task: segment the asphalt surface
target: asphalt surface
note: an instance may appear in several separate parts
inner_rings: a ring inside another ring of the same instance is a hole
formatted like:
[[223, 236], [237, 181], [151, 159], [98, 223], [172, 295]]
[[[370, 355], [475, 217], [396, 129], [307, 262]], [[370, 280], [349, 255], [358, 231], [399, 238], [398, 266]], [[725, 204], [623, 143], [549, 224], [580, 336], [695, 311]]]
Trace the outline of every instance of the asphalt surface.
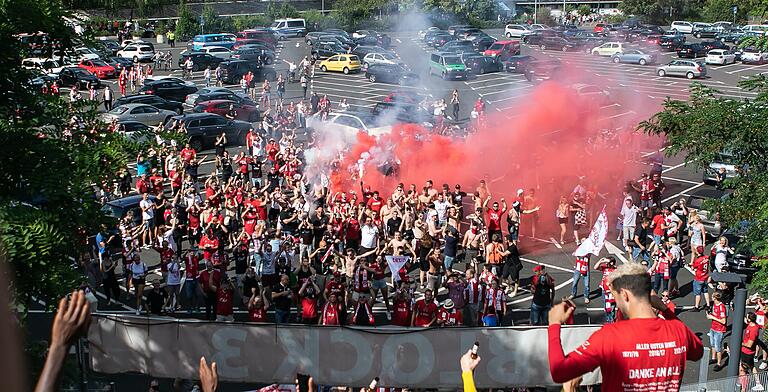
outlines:
[[[722, 95], [733, 98], [752, 98], [755, 94], [735, 86], [739, 81], [756, 73], [768, 71], [768, 65], [744, 65], [739, 63], [726, 66], [708, 66], [708, 78], [691, 81], [684, 78], [655, 76], [655, 65], [644, 66], [612, 63], [609, 58], [594, 56], [578, 52], [543, 51], [523, 45], [522, 53], [540, 57], [557, 58], [583, 72], [584, 82], [596, 84], [618, 95], [635, 95], [659, 104], [666, 98], [688, 99], [688, 89], [693, 81], [718, 89]], [[488, 109], [509, 117], [515, 117], [514, 109], [534, 86], [520, 74], [492, 73], [478, 76], [465, 81], [446, 81], [425, 76], [430, 50], [418, 38], [415, 33], [391, 33], [394, 50], [423, 78], [420, 86], [406, 88], [424, 93], [436, 99], [443, 98], [448, 100], [453, 89], [458, 90], [463, 103], [458, 120], [467, 120], [473, 102], [479, 97], [488, 102]], [[542, 264], [547, 266], [557, 285], [556, 297], [564, 297], [570, 294], [572, 280], [574, 243], [559, 244], [551, 238], [553, 233], [538, 234], [540, 238], [527, 237], [524, 229], [520, 245], [525, 269], [520, 273], [526, 283], [534, 264]], [[321, 95], [327, 94], [335, 107], [341, 99], [346, 99], [355, 109], [366, 110], [372, 107], [389, 93], [405, 87], [379, 83], [370, 83], [360, 74], [324, 73], [317, 69], [311, 88]], [[712, 188], [702, 183], [702, 174], [686, 164], [683, 157], [664, 158], [662, 177], [667, 186], [663, 199], [666, 204], [699, 190]], [[683, 268], [679, 275], [682, 297], [673, 300], [680, 311], [679, 317], [696, 332], [706, 334], [710, 325], [704, 314], [691, 312], [693, 301], [691, 290], [692, 273]], [[581, 297], [577, 298], [577, 323], [599, 323], [603, 314], [599, 289], [600, 275], [592, 272], [590, 281], [592, 303], [585, 305]], [[278, 58], [274, 67], [280, 72], [287, 73], [287, 65], [281, 59], [297, 63], [310, 52], [303, 39], [290, 39], [281, 43], [277, 51]], [[523, 289], [509, 303], [511, 312], [506, 324], [527, 325], [530, 295]], [[635, 108], [616, 103], [601, 108], [601, 115], [608, 121], [624, 121], [637, 115]], [[608, 247], [623, 263], [628, 257], [622, 251], [613, 228], [616, 212], [608, 209], [611, 230], [608, 235]], [[102, 301], [100, 310], [133, 312], [134, 301], [127, 301], [119, 306], [108, 306]], [[302, 97], [299, 83], [287, 84], [286, 99], [292, 101]], [[156, 251], [147, 250], [142, 252], [142, 258], [152, 267], [158, 263]], [[691, 364], [685, 376], [686, 383], [698, 380], [698, 364]], [[377, 318], [383, 321], [383, 305], [376, 303]], [[662, 54], [662, 63], [677, 57], [674, 53]], [[196, 72], [192, 81], [203, 84], [202, 72]], [[725, 371], [714, 373], [710, 368], [709, 378], [724, 377]], [[203, 172], [210, 172], [214, 165], [207, 163], [202, 168]], [[501, 38], [501, 31], [490, 29], [489, 34]], [[173, 48], [175, 66], [178, 54], [183, 48]], [[637, 152], [646, 156], [657, 153], [653, 150]], [[246, 315], [241, 311], [235, 314], [237, 319], [245, 319]], [[157, 45], [158, 50], [169, 50], [166, 45]], [[239, 90], [238, 85], [230, 85], [231, 90]], [[173, 70], [170, 74], [181, 75], [181, 71]], [[156, 71], [160, 75], [168, 73]]]

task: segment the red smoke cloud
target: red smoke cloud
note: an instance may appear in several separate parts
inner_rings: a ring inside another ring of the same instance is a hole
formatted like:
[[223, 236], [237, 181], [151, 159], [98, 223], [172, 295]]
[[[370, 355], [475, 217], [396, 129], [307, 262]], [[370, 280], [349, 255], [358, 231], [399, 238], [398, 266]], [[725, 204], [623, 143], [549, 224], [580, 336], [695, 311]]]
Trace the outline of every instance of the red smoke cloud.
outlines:
[[[330, 179], [334, 191], [357, 189], [356, 164], [361, 156], [370, 155], [365, 166], [363, 181], [386, 198], [400, 181], [407, 187], [414, 183], [419, 191], [430, 178], [438, 189], [446, 182], [452, 191], [455, 184], [461, 184], [465, 192], [474, 192], [482, 178], [486, 181], [495, 200], [505, 197], [511, 201], [518, 189], [536, 189], [536, 198], [542, 206], [540, 213], [542, 224], [555, 226], [554, 212], [560, 196], [568, 196], [581, 176], [585, 177], [584, 184], [607, 197], [594, 202], [592, 208], [598, 211], [606, 203], [614, 214], [614, 201], [619, 197], [623, 182], [635, 178], [649, 167], [638, 164], [639, 151], [650, 151], [660, 145], [659, 141], [634, 132], [637, 122], [653, 113], [658, 106], [647, 102], [631, 102], [623, 97], [619, 99], [619, 104], [601, 108], [600, 103], [581, 98], [570, 88], [555, 82], [544, 82], [519, 102], [518, 106], [505, 112], [487, 111], [486, 127], [462, 140], [432, 134], [418, 125], [396, 125], [391, 134], [376, 138], [360, 132], [356, 141], [338, 164], [338, 172]], [[400, 162], [399, 174], [387, 177], [377, 169], [383, 159], [380, 155], [395, 156]], [[602, 132], [612, 128], [614, 136], [606, 138]]]

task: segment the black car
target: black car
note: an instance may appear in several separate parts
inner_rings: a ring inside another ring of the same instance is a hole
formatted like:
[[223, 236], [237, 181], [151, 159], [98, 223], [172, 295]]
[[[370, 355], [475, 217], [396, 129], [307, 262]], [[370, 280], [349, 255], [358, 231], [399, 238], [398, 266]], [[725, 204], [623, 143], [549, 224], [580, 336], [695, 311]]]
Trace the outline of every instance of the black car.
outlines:
[[685, 44], [685, 36], [681, 35], [669, 36], [666, 35], [659, 38], [659, 45], [661, 50], [668, 51], [677, 51], [678, 48]]
[[524, 35], [522, 38], [523, 43], [526, 43], [533, 46], [537, 46], [541, 44], [544, 39], [555, 37], [563, 37], [562, 33], [550, 30], [537, 30], [530, 34]]
[[86, 89], [89, 83], [95, 84], [96, 88], [101, 88], [101, 82], [94, 74], [82, 68], [76, 67], [69, 67], [67, 68], [63, 68], [59, 74], [59, 82], [61, 86], [68, 87], [77, 85], [78, 88], [82, 90]]
[[345, 48], [337, 44], [333, 43], [324, 43], [319, 45], [314, 46], [311, 52], [311, 56], [315, 59], [325, 59], [339, 53], [346, 53]]
[[525, 74], [527, 80], [533, 82], [555, 78], [560, 74], [562, 64], [559, 60], [555, 59], [553, 60], [537, 60], [529, 62], [526, 67]]
[[581, 45], [575, 42], [568, 40], [564, 38], [554, 37], [548, 37], [544, 38], [538, 46], [543, 50], [560, 50], [564, 52], [569, 51], [576, 51], [581, 49]]
[[147, 83], [139, 91], [140, 94], [151, 94], [172, 101], [183, 102], [188, 94], [194, 93], [198, 90], [197, 87], [191, 86], [175, 81], [166, 81], [161, 79]]
[[[102, 214], [114, 222], [115, 226], [119, 220], [125, 217], [129, 211], [133, 211], [134, 224], [140, 225], [142, 220], [142, 213], [139, 205], [143, 198], [143, 195], [134, 195], [118, 199], [108, 201], [101, 209]], [[149, 195], [148, 199], [153, 202], [157, 198], [153, 195]]]
[[427, 31], [424, 36], [423, 40], [427, 43], [432, 39], [434, 39], [435, 36], [443, 34], [447, 34], [450, 35], [447, 31], [443, 30], [430, 30], [432, 31]]
[[106, 62], [110, 65], [114, 67], [118, 74], [122, 69], [126, 69], [131, 70], [134, 64], [132, 60], [127, 58], [119, 57], [110, 57]]
[[258, 47], [247, 45], [239, 48], [233, 52], [232, 57], [234, 59], [252, 62], [261, 62], [266, 65], [270, 65], [274, 63], [275, 59], [275, 52], [269, 50], [264, 47]]
[[452, 53], [475, 52], [476, 51], [472, 41], [462, 40], [457, 40], [448, 42], [439, 48], [439, 51], [447, 53], [451, 52]]
[[247, 122], [236, 120], [229, 120], [224, 117], [211, 113], [193, 113], [174, 117], [170, 121], [178, 120], [183, 122], [188, 136], [190, 147], [198, 151], [212, 147], [216, 138], [223, 133], [225, 133], [229, 144], [243, 146], [246, 142], [246, 137], [252, 125]]
[[488, 49], [492, 45], [496, 42], [496, 39], [492, 37], [485, 35], [487, 36], [479, 37], [471, 41], [476, 51], [482, 52]]
[[130, 95], [119, 98], [115, 101], [113, 106], [116, 107], [131, 103], [141, 103], [150, 105], [160, 109], [162, 109], [174, 111], [179, 114], [183, 114], [183, 107], [182, 103], [175, 101], [170, 101], [158, 96], [150, 94], [138, 94], [134, 95]]
[[438, 48], [444, 45], [448, 42], [453, 41], [457, 39], [455, 36], [448, 34], [438, 34], [440, 35], [435, 35], [433, 39], [427, 41], [427, 43], [436, 48]]
[[105, 57], [116, 56], [117, 52], [121, 49], [121, 45], [117, 41], [111, 40], [99, 40], [94, 43], [94, 46], [100, 51], [102, 51], [109, 55]]
[[385, 48], [390, 48], [391, 44], [391, 38], [385, 34], [383, 34], [372, 32], [373, 33], [357, 39], [353, 41], [357, 45], [375, 46], [379, 46]]
[[239, 83], [243, 76], [249, 72], [253, 72], [255, 82], [266, 80], [273, 81], [277, 79], [277, 73], [273, 68], [260, 66], [257, 63], [240, 60], [229, 59], [224, 61], [219, 64], [222, 70], [222, 82], [230, 84], [235, 84]]
[[383, 64], [373, 64], [368, 67], [364, 75], [370, 82], [381, 82], [398, 84], [403, 85], [411, 85], [416, 84], [419, 80], [419, 76], [399, 65]]
[[699, 44], [701, 45], [705, 48], [706, 52], [705, 53], [713, 49], [723, 49], [727, 50], [730, 49], [730, 46], [725, 44], [722, 42], [718, 40], [714, 40], [712, 41], [703, 41]]
[[467, 27], [469, 28], [459, 28], [455, 30], [455, 35], [460, 39], [467, 39], [469, 35], [480, 33], [483, 33], [483, 31], [477, 28], [471, 27]]
[[496, 58], [488, 56], [477, 55], [471, 54], [473, 55], [462, 56], [461, 59], [466, 68], [468, 73], [476, 75], [494, 72], [498, 72], [503, 69], [503, 64]]
[[198, 71], [203, 70], [207, 67], [216, 68], [218, 64], [224, 60], [218, 57], [214, 56], [207, 53], [199, 52], [185, 52], [180, 54], [178, 61], [178, 66], [183, 69], [185, 63], [188, 58], [191, 58], [193, 66], [192, 71]]
[[690, 44], [685, 44], [678, 47], [677, 52], [678, 57], [683, 58], [696, 58], [702, 56], [706, 56], [708, 51], [703, 45], [696, 43], [688, 43]]
[[377, 102], [372, 110], [372, 114], [378, 118], [391, 120], [393, 119], [399, 122], [419, 124], [431, 126], [433, 125], [434, 117], [429, 113], [423, 111], [418, 104], [398, 102]]
[[514, 56], [510, 56], [504, 63], [504, 68], [507, 72], [512, 73], [525, 73], [529, 63], [536, 60], [534, 57], [527, 55], [518, 55]]
[[356, 55], [360, 59], [364, 58], [368, 53], [393, 53], [379, 46], [372, 46], [360, 45], [351, 50], [350, 54]]
[[601, 45], [607, 41], [607, 38], [603, 35], [597, 33], [584, 31], [579, 31], [576, 33], [569, 36], [568, 35], [568, 39], [584, 47], [591, 48]]

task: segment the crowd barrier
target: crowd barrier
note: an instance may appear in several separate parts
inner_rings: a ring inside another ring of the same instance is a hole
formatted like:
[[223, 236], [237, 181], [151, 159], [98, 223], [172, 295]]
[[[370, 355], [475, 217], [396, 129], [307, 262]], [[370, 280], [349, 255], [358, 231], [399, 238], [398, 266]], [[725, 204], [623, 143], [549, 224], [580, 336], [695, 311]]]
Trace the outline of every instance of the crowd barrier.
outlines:
[[[285, 324], [280, 325], [230, 322], [214, 322], [104, 314], [95, 314], [88, 335], [91, 366], [94, 371], [105, 373], [137, 372], [158, 377], [197, 379], [200, 356], [217, 363], [220, 380], [251, 383], [293, 383], [297, 373], [309, 374], [321, 385], [367, 386], [373, 378], [379, 376], [381, 386], [416, 387], [461, 387], [459, 357], [475, 343], [479, 341], [481, 363], [474, 373], [477, 387], [538, 386], [555, 385], [549, 374], [547, 346], [547, 331], [546, 327], [448, 328], [414, 329], [394, 327], [332, 327]], [[563, 327], [562, 340], [567, 353], [586, 340], [599, 326]], [[601, 380], [599, 370], [584, 376], [584, 385], [596, 384]]]
[[745, 376], [728, 377], [697, 383], [686, 384], [681, 387], [680, 392], [709, 392], [762, 391], [768, 389], [768, 372], [762, 371], [755, 373], [751, 373]]

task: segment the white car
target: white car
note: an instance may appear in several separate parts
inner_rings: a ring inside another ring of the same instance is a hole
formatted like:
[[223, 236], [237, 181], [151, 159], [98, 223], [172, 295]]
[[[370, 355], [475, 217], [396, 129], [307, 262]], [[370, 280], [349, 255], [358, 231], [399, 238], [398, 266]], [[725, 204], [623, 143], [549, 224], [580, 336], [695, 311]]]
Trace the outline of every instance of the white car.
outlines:
[[315, 129], [323, 129], [331, 131], [341, 130], [353, 138], [361, 130], [372, 136], [378, 136], [391, 133], [392, 126], [381, 126], [377, 124], [376, 117], [367, 112], [332, 112], [327, 115], [327, 119], [323, 122], [319, 113], [308, 118], [307, 122], [307, 126]]
[[592, 49], [591, 52], [592, 55], [607, 56], [612, 56], [615, 54], [623, 52], [625, 48], [624, 43], [618, 42], [607, 42], [603, 44]]
[[530, 25], [531, 30], [535, 31], [544, 30], [552, 30], [547, 25], [541, 24], [534, 24]]
[[604, 105], [610, 103], [611, 97], [609, 92], [595, 85], [586, 84], [582, 83], [571, 84], [570, 88], [580, 97], [578, 98], [589, 100], [601, 105]]
[[673, 21], [670, 26], [670, 30], [680, 32], [680, 33], [691, 34], [693, 31], [694, 26], [693, 23], [686, 21]]
[[504, 35], [508, 38], [521, 38], [526, 35], [530, 35], [534, 33], [529, 26], [522, 24], [509, 24], [505, 26]]
[[746, 64], [748, 63], [763, 64], [768, 62], [768, 52], [759, 51], [753, 47], [748, 47], [743, 50], [741, 57], [741, 61]]
[[199, 50], [202, 52], [207, 53], [218, 58], [226, 60], [231, 58], [233, 53], [230, 49], [223, 47], [211, 46], [209, 47], [204, 47]]
[[403, 61], [395, 55], [391, 53], [368, 53], [363, 57], [362, 62], [364, 66], [368, 66], [376, 64], [404, 65], [405, 65]]
[[48, 74], [58, 74], [65, 65], [61, 64], [56, 60], [45, 58], [26, 58], [22, 60], [22, 67], [26, 69], [33, 69], [40, 70]]
[[95, 52], [89, 48], [85, 47], [78, 47], [74, 49], [74, 51], [79, 61], [86, 60], [99, 60], [100, 56]]
[[706, 64], [715, 64], [724, 65], [731, 64], [736, 62], [736, 55], [728, 50], [722, 49], [711, 49], [707, 54], [705, 60]]
[[117, 57], [120, 57], [133, 59], [134, 62], [145, 61], [151, 61], [154, 55], [154, 51], [151, 46], [143, 44], [129, 44], [121, 50], [117, 52]]
[[424, 30], [419, 30], [418, 35], [421, 40], [424, 40], [425, 37], [428, 32], [431, 32], [440, 31], [440, 28], [436, 27], [432, 26], [434, 27], [429, 27], [428, 29]]

